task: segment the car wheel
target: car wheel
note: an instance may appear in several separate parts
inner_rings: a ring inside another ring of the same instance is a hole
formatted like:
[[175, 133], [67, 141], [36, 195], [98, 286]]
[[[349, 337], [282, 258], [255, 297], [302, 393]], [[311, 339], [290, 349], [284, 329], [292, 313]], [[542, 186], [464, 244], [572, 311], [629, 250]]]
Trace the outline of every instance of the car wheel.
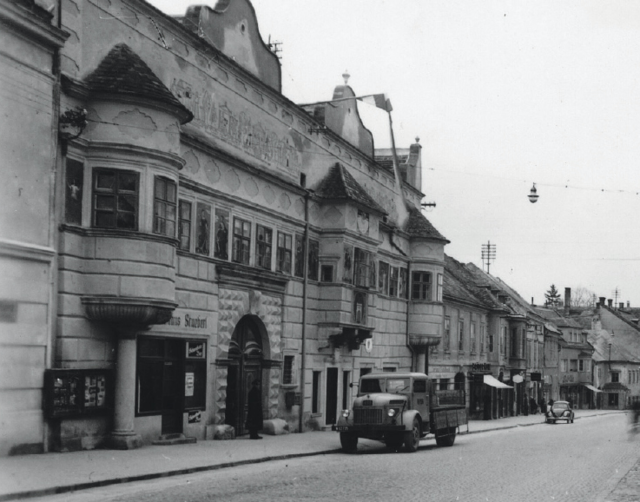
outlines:
[[340, 441], [343, 452], [351, 453], [357, 451], [358, 438], [357, 434], [346, 432], [340, 432]]
[[414, 418], [412, 428], [412, 430], [404, 433], [404, 448], [406, 452], [414, 452], [418, 450], [421, 433], [420, 421], [416, 418]]

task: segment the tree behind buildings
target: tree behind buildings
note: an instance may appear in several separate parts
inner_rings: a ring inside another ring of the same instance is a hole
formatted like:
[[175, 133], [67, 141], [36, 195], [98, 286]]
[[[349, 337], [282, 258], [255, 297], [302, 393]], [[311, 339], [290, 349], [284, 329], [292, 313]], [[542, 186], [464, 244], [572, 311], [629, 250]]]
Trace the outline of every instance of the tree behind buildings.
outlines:
[[550, 307], [555, 307], [560, 306], [561, 302], [561, 297], [554, 284], [552, 284], [549, 290], [545, 294], [545, 306]]

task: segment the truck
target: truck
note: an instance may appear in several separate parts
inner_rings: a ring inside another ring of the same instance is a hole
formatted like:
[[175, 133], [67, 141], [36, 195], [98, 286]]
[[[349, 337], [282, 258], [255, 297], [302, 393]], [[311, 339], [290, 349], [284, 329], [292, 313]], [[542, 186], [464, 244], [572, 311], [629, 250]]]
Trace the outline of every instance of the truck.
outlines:
[[362, 376], [358, 386], [358, 392], [351, 409], [343, 410], [336, 424], [332, 426], [332, 430], [339, 432], [342, 450], [346, 452], [356, 452], [359, 438], [365, 438], [384, 442], [387, 447], [395, 451], [402, 449], [408, 452], [417, 452], [420, 439], [432, 433], [438, 446], [453, 446], [457, 433], [462, 425], [468, 425], [465, 390], [457, 388], [436, 389], [437, 384], [430, 379], [427, 374], [414, 372], [402, 373], [373, 373]]

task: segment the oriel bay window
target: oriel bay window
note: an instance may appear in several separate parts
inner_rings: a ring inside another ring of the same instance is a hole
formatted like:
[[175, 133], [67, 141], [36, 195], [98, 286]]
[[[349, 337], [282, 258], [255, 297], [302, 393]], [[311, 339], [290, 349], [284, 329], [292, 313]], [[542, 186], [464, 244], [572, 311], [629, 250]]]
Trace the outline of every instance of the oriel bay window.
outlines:
[[233, 241], [233, 260], [234, 262], [248, 265], [250, 259], [251, 237], [251, 223], [239, 218], [234, 218]]
[[277, 271], [282, 273], [289, 274], [291, 273], [292, 256], [292, 236], [289, 234], [278, 232], [277, 253]]
[[93, 171], [93, 196], [92, 207], [93, 213], [92, 226], [102, 228], [111, 228], [137, 230], [138, 223], [139, 178], [138, 173], [131, 171], [99, 168]]
[[177, 187], [175, 182], [166, 178], [156, 176], [154, 186], [154, 213], [153, 232], [170, 237], [175, 237], [176, 215], [176, 197]]
[[266, 269], [271, 269], [272, 241], [272, 229], [257, 224], [256, 231], [256, 258], [257, 266]]

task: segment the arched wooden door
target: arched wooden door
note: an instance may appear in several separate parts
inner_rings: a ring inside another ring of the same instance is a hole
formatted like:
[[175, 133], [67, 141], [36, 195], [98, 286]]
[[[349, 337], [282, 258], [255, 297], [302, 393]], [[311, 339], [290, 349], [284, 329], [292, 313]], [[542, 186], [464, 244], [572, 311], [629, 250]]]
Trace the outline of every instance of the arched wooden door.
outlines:
[[247, 397], [253, 381], [257, 380], [261, 385], [263, 356], [262, 339], [259, 329], [255, 321], [245, 316], [240, 321], [235, 329], [230, 343], [229, 354], [230, 363], [228, 368], [225, 422], [235, 428], [237, 437], [247, 433], [245, 425], [248, 405]]

